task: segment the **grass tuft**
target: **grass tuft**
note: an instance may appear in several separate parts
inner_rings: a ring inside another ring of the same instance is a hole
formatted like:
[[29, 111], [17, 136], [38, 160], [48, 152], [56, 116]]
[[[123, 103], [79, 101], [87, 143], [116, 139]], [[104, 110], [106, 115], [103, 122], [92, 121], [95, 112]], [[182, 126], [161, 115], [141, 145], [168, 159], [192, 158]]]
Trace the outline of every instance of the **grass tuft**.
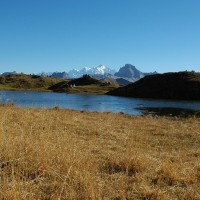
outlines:
[[116, 159], [110, 158], [104, 165], [103, 171], [104, 171], [109, 174], [121, 173], [130, 176], [134, 176], [138, 173], [143, 171], [144, 170], [146, 166], [145, 166], [143, 161], [137, 157], [131, 157], [127, 158], [122, 157], [124, 158], [120, 159], [114, 158]]

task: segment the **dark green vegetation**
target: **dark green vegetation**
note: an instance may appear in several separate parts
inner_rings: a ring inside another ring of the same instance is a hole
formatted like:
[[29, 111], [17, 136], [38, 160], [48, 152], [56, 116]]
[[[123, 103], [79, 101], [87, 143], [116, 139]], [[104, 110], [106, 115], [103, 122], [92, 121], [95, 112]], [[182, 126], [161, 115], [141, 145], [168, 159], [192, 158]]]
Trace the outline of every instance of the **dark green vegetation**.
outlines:
[[9, 74], [11, 75], [4, 76], [0, 76], [0, 89], [3, 90], [25, 90], [46, 91], [62, 92], [71, 93], [85, 93], [104, 94], [111, 90], [115, 89], [117, 86], [107, 83], [103, 83], [103, 82], [96, 79], [92, 78], [89, 76], [84, 76], [84, 77], [72, 80], [65, 80], [60, 78], [50, 77], [42, 77], [37, 75], [15, 74]]
[[128, 85], [124, 87], [118, 88], [114, 90], [107, 93], [108, 95], [125, 96], [143, 98], [169, 99], [190, 100], [200, 100], [200, 73], [192, 72], [178, 72], [174, 73], [170, 73], [158, 74], [147, 76], [132, 84]]

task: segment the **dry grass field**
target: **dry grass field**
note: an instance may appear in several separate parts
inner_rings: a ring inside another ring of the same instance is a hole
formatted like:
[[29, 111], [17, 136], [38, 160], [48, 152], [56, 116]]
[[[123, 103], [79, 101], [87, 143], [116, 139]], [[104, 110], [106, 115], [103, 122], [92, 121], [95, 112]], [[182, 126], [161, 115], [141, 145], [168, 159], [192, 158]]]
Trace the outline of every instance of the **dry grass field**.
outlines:
[[53, 199], [103, 199], [107, 200], [132, 199], [151, 200], [166, 199], [195, 200], [200, 199], [200, 119], [196, 118], [188, 118], [184, 119], [160, 117], [142, 116], [130, 116], [123, 114], [104, 113], [77, 111], [55, 108], [49, 109], [17, 108], [13, 106], [5, 105], [1, 105], [0, 110], [0, 199]]

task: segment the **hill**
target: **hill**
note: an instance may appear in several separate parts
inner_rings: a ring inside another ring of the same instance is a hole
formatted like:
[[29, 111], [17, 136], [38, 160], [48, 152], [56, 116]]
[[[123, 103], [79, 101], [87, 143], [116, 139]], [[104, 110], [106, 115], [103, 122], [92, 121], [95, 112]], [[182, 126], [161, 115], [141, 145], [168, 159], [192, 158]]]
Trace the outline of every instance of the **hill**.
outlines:
[[69, 81], [69, 85], [74, 85], [79, 86], [86, 85], [97, 84], [101, 84], [102, 82], [96, 79], [91, 77], [92, 76], [87, 75], [84, 75], [80, 78], [79, 78]]
[[62, 79], [63, 78], [48, 77], [44, 77], [36, 75], [16, 74], [10, 74], [6, 76], [0, 76], [0, 89], [3, 90], [26, 90], [47, 91], [60, 92], [71, 93], [75, 93], [96, 94], [104, 94], [111, 90], [112, 90], [118, 87], [109, 82], [105, 83], [99, 80], [93, 78], [87, 75], [86, 75], [81, 78], [75, 79], [70, 81]]
[[189, 72], [185, 71], [187, 72], [166, 73], [162, 74], [153, 74], [155, 75], [146, 76], [138, 81], [132, 84], [128, 85], [124, 87], [118, 88], [114, 90], [107, 93], [107, 94], [111, 95], [124, 96], [133, 97], [146, 98], [167, 99], [171, 99], [194, 100], [200, 100], [200, 73], [193, 72]]
[[69, 81], [63, 81], [59, 82], [49, 87], [48, 89], [53, 91], [56, 92], [67, 92], [69, 87], [68, 82]]
[[49, 89], [54, 91], [55, 92], [60, 92], [73, 93], [92, 94], [104, 94], [111, 90], [112, 90], [118, 87], [118, 85], [115, 85], [110, 82], [106, 82], [98, 80], [93, 78], [88, 75], [84, 75], [83, 77], [79, 78], [69, 81], [63, 81], [54, 85], [52, 85]]
[[0, 76], [0, 88], [3, 89], [21, 89], [40, 90], [46, 90], [51, 86], [57, 84], [57, 83], [62, 81], [63, 79], [51, 77], [43, 77], [36, 75], [17, 74], [10, 74], [6, 76]]

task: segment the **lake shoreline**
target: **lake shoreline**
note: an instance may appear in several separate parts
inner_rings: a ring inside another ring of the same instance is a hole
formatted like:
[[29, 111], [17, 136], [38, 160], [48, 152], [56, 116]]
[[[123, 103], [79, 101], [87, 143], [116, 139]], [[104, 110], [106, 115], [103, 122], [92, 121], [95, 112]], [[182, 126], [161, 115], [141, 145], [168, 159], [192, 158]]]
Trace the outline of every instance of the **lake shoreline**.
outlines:
[[81, 110], [103, 112], [108, 112], [119, 113], [119, 112], [131, 115], [144, 115], [148, 114], [155, 115], [161, 115], [170, 116], [185, 117], [196, 114], [199, 115], [200, 107], [200, 102], [192, 101], [173, 101], [165, 100], [143, 99], [137, 98], [119, 97], [107, 95], [95, 94], [71, 94], [52, 92], [32, 91], [28, 90], [14, 91], [4, 90], [0, 90], [0, 103], [12, 103], [20, 107], [42, 107], [51, 108], [57, 106], [61, 108], [68, 108], [77, 110]]
[[91, 87], [85, 86], [85, 88], [82, 87], [84, 86], [76, 86], [75, 88], [71, 88], [67, 91], [57, 91], [46, 89], [36, 89], [32, 88], [28, 89], [22, 88], [23, 89], [15, 88], [8, 88], [4, 87], [6, 88], [1, 87], [0, 90], [1, 91], [25, 91], [42, 92], [51, 92], [67, 94], [92, 94], [107, 95], [105, 94], [109, 91], [108, 90], [104, 91], [105, 90], [101, 91], [96, 90], [98, 91], [92, 91], [89, 89], [87, 89]]

